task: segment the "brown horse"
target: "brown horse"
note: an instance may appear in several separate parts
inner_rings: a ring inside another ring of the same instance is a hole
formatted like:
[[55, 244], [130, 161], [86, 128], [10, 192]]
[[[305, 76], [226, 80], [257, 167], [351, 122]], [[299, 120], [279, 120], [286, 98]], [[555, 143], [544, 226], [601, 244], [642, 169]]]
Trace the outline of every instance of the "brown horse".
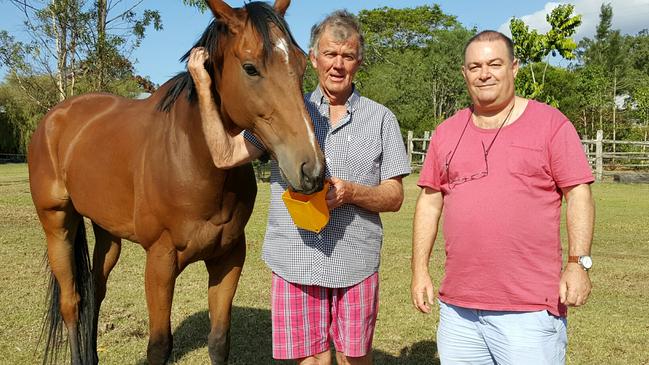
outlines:
[[[250, 164], [226, 170], [216, 168], [212, 156], [219, 146], [214, 144], [210, 123], [201, 120], [191, 76], [187, 72], [177, 75], [146, 100], [131, 100], [108, 94], [84, 95], [64, 101], [46, 115], [33, 135], [29, 150], [29, 172], [32, 197], [47, 238], [47, 255], [52, 274], [44, 361], [55, 361], [63, 324], [67, 330], [72, 364], [97, 364], [96, 342], [99, 307], [105, 295], [108, 275], [118, 260], [122, 238], [139, 243], [146, 251], [145, 286], [149, 320], [148, 362], [154, 365], [168, 361], [172, 348], [170, 317], [175, 280], [188, 264], [202, 259], [209, 274], [208, 295], [211, 326], [207, 346], [212, 363], [225, 363], [228, 359], [231, 306], [245, 256], [244, 228], [251, 214], [256, 194], [256, 181]], [[293, 189], [308, 193], [320, 190], [323, 184], [324, 161], [313, 132], [313, 126], [304, 104], [301, 83], [306, 63], [304, 54], [296, 44], [283, 18], [290, 0], [277, 0], [273, 7], [256, 1], [236, 10], [219, 0], [208, 0], [215, 18], [195, 46], [205, 46], [211, 58], [205, 65], [213, 79], [215, 101], [220, 108], [222, 123], [232, 135], [245, 128], [255, 133], [278, 161], [284, 176]], [[96, 241], [91, 263], [88, 251], [83, 216], [91, 219]]]

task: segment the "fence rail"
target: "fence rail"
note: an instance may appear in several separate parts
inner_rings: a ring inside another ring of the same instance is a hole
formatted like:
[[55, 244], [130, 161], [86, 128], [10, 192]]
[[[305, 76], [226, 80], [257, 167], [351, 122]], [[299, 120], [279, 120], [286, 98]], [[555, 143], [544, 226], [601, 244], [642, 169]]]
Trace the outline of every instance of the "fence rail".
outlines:
[[[598, 130], [595, 139], [585, 139], [581, 141], [589, 162], [594, 173], [597, 181], [601, 181], [604, 177], [627, 172], [649, 172], [649, 141], [624, 141], [605, 139], [603, 137], [603, 131]], [[423, 137], [414, 137], [413, 131], [408, 131], [406, 145], [409, 161], [412, 168], [416, 170], [420, 169], [423, 164], [431, 134], [431, 132], [426, 131]]]

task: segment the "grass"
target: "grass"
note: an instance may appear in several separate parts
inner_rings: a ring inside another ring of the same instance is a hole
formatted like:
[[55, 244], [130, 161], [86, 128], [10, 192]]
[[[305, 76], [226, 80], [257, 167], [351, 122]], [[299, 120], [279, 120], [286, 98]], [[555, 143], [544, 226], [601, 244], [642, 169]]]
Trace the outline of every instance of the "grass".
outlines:
[[[649, 364], [649, 192], [649, 185], [626, 185], [603, 183], [593, 186], [597, 207], [597, 219], [593, 254], [595, 265], [591, 273], [594, 289], [588, 304], [584, 308], [570, 310], [567, 364]], [[0, 364], [31, 364], [40, 362], [41, 348], [37, 348], [46, 291], [46, 277], [43, 264], [44, 237], [30, 199], [26, 164], [5, 164], [0, 168]], [[382, 215], [386, 234], [383, 249], [380, 290], [380, 309], [374, 343], [375, 364], [437, 364], [435, 341], [437, 314], [423, 315], [413, 309], [409, 297], [411, 220], [418, 189], [413, 175], [405, 180], [406, 200], [400, 212]], [[143, 284], [144, 252], [139, 245], [124, 241], [120, 261], [110, 277], [107, 297], [102, 307], [99, 325], [98, 349], [101, 364], [146, 364], [147, 316]], [[253, 216], [247, 228], [248, 256], [234, 304], [232, 325], [231, 364], [272, 364], [269, 300], [270, 273], [261, 260], [260, 255], [268, 205], [268, 184], [262, 184]], [[209, 362], [206, 345], [208, 322], [206, 290], [208, 277], [202, 264], [189, 265], [177, 281], [172, 317], [174, 348], [171, 362], [175, 364], [204, 364]], [[443, 244], [437, 243], [430, 268], [436, 284], [442, 276]]]

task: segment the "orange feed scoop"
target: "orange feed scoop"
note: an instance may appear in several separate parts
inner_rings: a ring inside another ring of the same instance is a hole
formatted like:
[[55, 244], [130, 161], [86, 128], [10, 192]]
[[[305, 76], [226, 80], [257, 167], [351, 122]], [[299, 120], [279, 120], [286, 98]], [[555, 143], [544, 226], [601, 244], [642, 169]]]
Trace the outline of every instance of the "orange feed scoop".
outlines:
[[282, 198], [294, 222], [297, 227], [317, 233], [321, 231], [327, 224], [329, 219], [329, 211], [325, 200], [326, 194], [329, 188], [329, 184], [325, 183], [323, 189], [316, 193], [308, 195], [295, 192], [288, 189], [283, 193]]

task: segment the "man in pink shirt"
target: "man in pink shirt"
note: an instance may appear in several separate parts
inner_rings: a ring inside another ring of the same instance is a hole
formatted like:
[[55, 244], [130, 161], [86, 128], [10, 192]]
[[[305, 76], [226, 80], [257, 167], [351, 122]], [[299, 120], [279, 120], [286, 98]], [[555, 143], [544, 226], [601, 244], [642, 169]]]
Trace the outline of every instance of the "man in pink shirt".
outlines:
[[[422, 312], [429, 313], [435, 296], [428, 265], [439, 222], [443, 215], [443, 232], [446, 248], [445, 275], [439, 289], [440, 321], [437, 334], [438, 351], [443, 364], [565, 364], [566, 334], [566, 306], [582, 306], [592, 290], [588, 272], [592, 264], [590, 253], [594, 221], [594, 205], [589, 184], [593, 182], [593, 177], [575, 128], [561, 112], [545, 104], [515, 96], [514, 81], [519, 65], [513, 54], [513, 41], [499, 32], [483, 31], [467, 42], [462, 70], [473, 105], [444, 121], [434, 132], [418, 184], [422, 189], [418, 199], [414, 219], [411, 293], [414, 305]], [[569, 259], [563, 271], [560, 235], [560, 215], [563, 196], [566, 200]]]

